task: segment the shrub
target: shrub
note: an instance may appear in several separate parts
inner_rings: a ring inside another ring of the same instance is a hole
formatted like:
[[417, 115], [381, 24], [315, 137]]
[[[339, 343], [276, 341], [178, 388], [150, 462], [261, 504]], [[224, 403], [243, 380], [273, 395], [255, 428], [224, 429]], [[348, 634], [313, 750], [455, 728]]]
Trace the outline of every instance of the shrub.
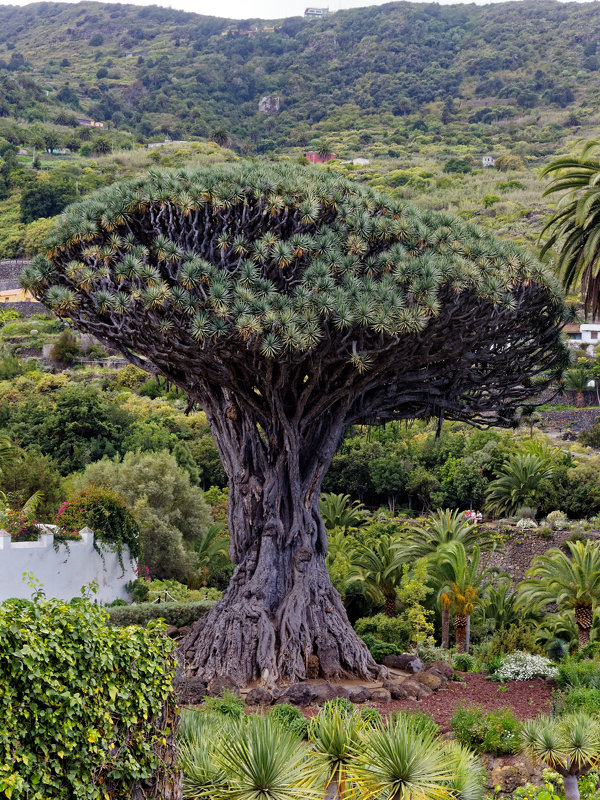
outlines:
[[136, 559], [140, 554], [139, 530], [135, 520], [127, 508], [124, 499], [113, 490], [98, 486], [91, 486], [82, 490], [60, 506], [56, 521], [62, 532], [74, 534], [88, 525], [94, 532], [96, 550], [99, 542], [103, 542], [117, 551], [122, 566], [122, 554], [124, 546], [128, 548], [131, 559]]
[[483, 664], [488, 664], [491, 659], [498, 658], [517, 651], [521, 651], [541, 655], [543, 651], [541, 647], [536, 643], [535, 634], [532, 628], [527, 625], [512, 624], [507, 627], [503, 626], [497, 629], [492, 637], [477, 647], [477, 660]]
[[77, 358], [81, 355], [81, 349], [78, 341], [69, 330], [64, 330], [56, 340], [51, 349], [50, 353], [50, 357], [53, 362], [62, 364], [67, 366], [73, 364]]
[[365, 634], [361, 637], [367, 646], [373, 658], [377, 663], [381, 663], [386, 655], [398, 655], [403, 651], [397, 645], [381, 641], [371, 634]]
[[241, 719], [245, 714], [245, 704], [242, 698], [225, 689], [221, 697], [204, 697], [204, 708], [207, 713], [214, 713], [234, 719]]
[[418, 646], [418, 654], [422, 661], [426, 663], [431, 663], [439, 661], [447, 663], [452, 663], [452, 655], [448, 649], [425, 643]]
[[496, 754], [516, 753], [519, 745], [519, 736], [521, 725], [510, 709], [506, 708], [495, 710], [486, 714], [482, 708], [476, 705], [467, 706], [461, 705], [456, 710], [451, 719], [450, 724], [455, 737], [458, 742], [479, 752], [484, 752]]
[[357, 620], [355, 624], [355, 630], [361, 638], [366, 634], [371, 634], [381, 641], [396, 645], [397, 647], [406, 648], [410, 642], [410, 626], [406, 620], [401, 617], [389, 617], [382, 613], [370, 617], [362, 618]]
[[298, 708], [289, 704], [280, 704], [270, 708], [267, 713], [268, 717], [273, 719], [284, 729], [292, 732], [302, 739], [306, 739], [308, 734], [308, 722], [306, 718]]
[[437, 736], [439, 732], [439, 726], [429, 713], [420, 711], [411, 711], [402, 710], [398, 711], [392, 711], [390, 715], [390, 719], [394, 724], [405, 725], [410, 724], [413, 731], [417, 734], [430, 735]]
[[211, 609], [214, 603], [209, 601], [202, 601], [194, 603], [145, 603], [141, 605], [109, 608], [110, 625], [121, 626], [127, 626], [131, 625], [146, 626], [151, 620], [162, 619], [168, 624], [178, 627], [190, 626]]
[[337, 697], [324, 703], [322, 709], [324, 713], [332, 712], [336, 712], [340, 714], [353, 714], [356, 710], [356, 706], [351, 701], [344, 697]]
[[502, 663], [500, 667], [496, 672], [496, 676], [503, 680], [515, 680], [520, 681], [529, 680], [538, 677], [543, 678], [550, 677], [555, 678], [558, 673], [556, 666], [548, 659], [540, 655], [535, 655], [520, 651], [516, 651], [502, 658]]
[[70, 604], [37, 596], [34, 601], [9, 600], [0, 606], [0, 673], [3, 679], [0, 694], [0, 795], [29, 800], [63, 800], [68, 797], [100, 800], [109, 797], [129, 797], [137, 781], [150, 778], [159, 765], [160, 748], [169, 732], [160, 720], [166, 710], [172, 719], [174, 710], [169, 706], [174, 669], [171, 654], [174, 644], [161, 633], [161, 623], [154, 623], [146, 630], [132, 628], [122, 632], [108, 626], [106, 612], [84, 598]]
[[456, 670], [464, 672], [470, 672], [475, 670], [476, 663], [475, 659], [472, 655], [465, 653], [459, 653], [453, 656], [452, 664]]
[[561, 695], [555, 705], [555, 711], [559, 714], [567, 714], [579, 711], [584, 711], [587, 713], [596, 715], [600, 714], [600, 688], [593, 688], [581, 687], [567, 692]]
[[600, 689], [600, 664], [595, 661], [578, 661], [574, 659], [568, 659], [558, 666], [557, 683], [560, 689], [568, 689], [589, 688]]
[[556, 510], [551, 512], [547, 515], [546, 520], [548, 524], [552, 530], [562, 530], [567, 521], [567, 516], [562, 510]]
[[516, 525], [517, 529], [522, 530], [530, 530], [537, 529], [537, 523], [533, 520], [529, 518], [523, 518], [518, 521]]

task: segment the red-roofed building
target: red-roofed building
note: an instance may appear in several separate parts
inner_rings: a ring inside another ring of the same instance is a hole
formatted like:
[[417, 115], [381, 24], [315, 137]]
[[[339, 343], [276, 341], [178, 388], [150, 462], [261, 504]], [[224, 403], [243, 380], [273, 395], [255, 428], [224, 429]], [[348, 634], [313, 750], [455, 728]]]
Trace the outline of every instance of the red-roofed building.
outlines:
[[332, 160], [336, 158], [336, 155], [333, 153], [325, 154], [321, 154], [316, 151], [309, 151], [305, 153], [305, 156], [311, 164], [320, 163], [325, 163]]

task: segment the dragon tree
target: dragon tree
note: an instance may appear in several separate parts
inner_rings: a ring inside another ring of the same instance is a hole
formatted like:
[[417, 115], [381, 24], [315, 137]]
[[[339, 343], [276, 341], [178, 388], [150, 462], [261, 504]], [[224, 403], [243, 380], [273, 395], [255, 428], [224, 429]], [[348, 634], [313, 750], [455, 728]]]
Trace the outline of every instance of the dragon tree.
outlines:
[[183, 644], [192, 672], [207, 679], [226, 674], [241, 684], [262, 678], [266, 683], [304, 678], [308, 656], [317, 656], [322, 676], [372, 676], [377, 668], [366, 647], [354, 633], [326, 569], [327, 538], [319, 507], [321, 482], [348, 426], [404, 418], [454, 419], [477, 425], [510, 424], [516, 409], [563, 367], [563, 304], [556, 282], [532, 256], [443, 213], [425, 212], [321, 169], [241, 163], [230, 166], [153, 172], [97, 192], [65, 212], [41, 255], [23, 273], [22, 284], [59, 316], [118, 350], [130, 361], [180, 387], [206, 414], [229, 480], [230, 555], [237, 567], [222, 600], [195, 626]]

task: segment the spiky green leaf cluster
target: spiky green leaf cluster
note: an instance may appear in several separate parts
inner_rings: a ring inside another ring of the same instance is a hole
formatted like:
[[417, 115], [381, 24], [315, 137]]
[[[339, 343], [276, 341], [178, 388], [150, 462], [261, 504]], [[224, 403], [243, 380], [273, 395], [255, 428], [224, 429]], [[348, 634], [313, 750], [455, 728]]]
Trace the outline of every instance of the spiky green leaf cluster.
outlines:
[[118, 324], [119, 316], [145, 320], [167, 333], [175, 328], [202, 347], [229, 336], [269, 358], [317, 348], [325, 336], [350, 334], [364, 344], [348, 352], [348, 359], [361, 372], [369, 369], [378, 336], [386, 338], [422, 331], [447, 298], [465, 292], [499, 308], [512, 309], [515, 305], [514, 289], [522, 284], [540, 283], [559, 299], [554, 281], [530, 255], [445, 214], [422, 211], [323, 170], [280, 165], [240, 163], [232, 166], [157, 172], [104, 189], [67, 210], [47, 244], [47, 256], [37, 258], [23, 275], [23, 284], [60, 316], [97, 317]]

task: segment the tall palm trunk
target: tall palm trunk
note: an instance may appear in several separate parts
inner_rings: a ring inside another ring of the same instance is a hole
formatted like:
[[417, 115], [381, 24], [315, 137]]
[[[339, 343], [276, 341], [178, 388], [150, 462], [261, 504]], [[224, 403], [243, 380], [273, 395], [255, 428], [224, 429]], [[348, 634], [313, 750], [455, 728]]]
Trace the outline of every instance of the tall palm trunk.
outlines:
[[467, 619], [466, 615], [456, 614], [455, 619], [456, 640], [457, 652], [462, 653], [466, 652]]
[[396, 616], [396, 597], [395, 592], [393, 595], [389, 594], [385, 594], [385, 615], [392, 618]]
[[589, 643], [590, 639], [590, 632], [593, 622], [593, 607], [585, 606], [575, 608], [575, 620], [578, 630], [578, 643], [580, 648]]
[[577, 408], [583, 408], [585, 405], [583, 392], [579, 390], [578, 390], [576, 394], [576, 404]]
[[448, 607], [442, 606], [441, 618], [442, 626], [442, 639], [441, 643], [443, 649], [449, 649], [449, 637], [450, 615], [450, 611]]

